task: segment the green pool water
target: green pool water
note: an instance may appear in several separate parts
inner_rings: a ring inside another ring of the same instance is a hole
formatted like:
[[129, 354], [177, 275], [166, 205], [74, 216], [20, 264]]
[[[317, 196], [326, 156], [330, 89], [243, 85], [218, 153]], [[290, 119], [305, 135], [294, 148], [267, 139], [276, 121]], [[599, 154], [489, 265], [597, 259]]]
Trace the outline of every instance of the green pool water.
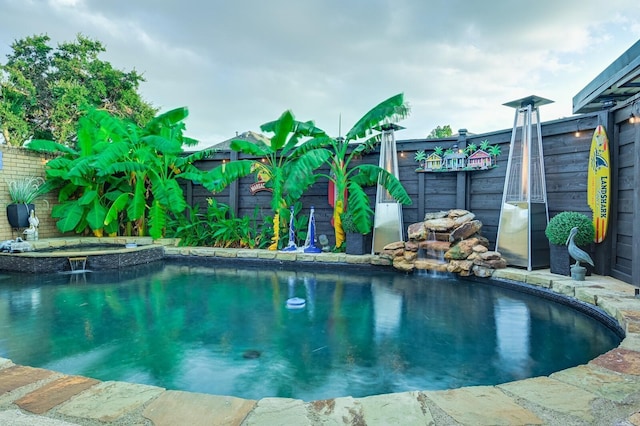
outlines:
[[[316, 272], [221, 266], [215, 267], [158, 263], [126, 271], [41, 275], [1, 274], [0, 279], [0, 355], [21, 364], [107, 380], [129, 381], [174, 389], [255, 399], [271, 396], [312, 400], [351, 395], [355, 397], [411, 390], [432, 390], [501, 383], [541, 375], [582, 364], [618, 345], [620, 339], [613, 331], [591, 317], [566, 306], [506, 288], [450, 278], [434, 278], [390, 272]], [[288, 309], [286, 301], [292, 297], [305, 298], [306, 305], [301, 309]]]

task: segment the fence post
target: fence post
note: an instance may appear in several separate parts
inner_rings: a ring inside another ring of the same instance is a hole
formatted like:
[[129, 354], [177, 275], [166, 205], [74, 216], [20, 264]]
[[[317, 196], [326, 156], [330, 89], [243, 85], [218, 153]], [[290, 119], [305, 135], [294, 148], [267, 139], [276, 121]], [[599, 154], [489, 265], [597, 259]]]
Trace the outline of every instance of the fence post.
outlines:
[[[239, 208], [239, 183], [240, 179], [235, 179], [229, 186], [229, 207], [234, 216], [238, 218]], [[238, 160], [238, 152], [231, 149], [230, 154], [230, 162]]]
[[[468, 200], [467, 189], [467, 173], [464, 171], [457, 172], [456, 195], [456, 209], [467, 209]], [[458, 129], [458, 138], [457, 145], [459, 150], [463, 150], [466, 148], [467, 134], [467, 129]]]

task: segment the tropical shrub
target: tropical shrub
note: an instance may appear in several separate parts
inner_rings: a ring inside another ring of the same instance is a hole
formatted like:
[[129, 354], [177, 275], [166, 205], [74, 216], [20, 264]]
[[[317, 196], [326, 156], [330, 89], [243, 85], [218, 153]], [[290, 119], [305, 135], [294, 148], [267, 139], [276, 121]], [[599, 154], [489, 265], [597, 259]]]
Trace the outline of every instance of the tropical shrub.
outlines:
[[360, 164], [352, 167], [351, 162], [356, 158], [372, 151], [380, 142], [383, 128], [405, 117], [409, 111], [402, 94], [398, 94], [380, 103], [364, 115], [349, 131], [344, 138], [331, 138], [327, 141], [320, 140], [313, 143], [326, 145], [331, 153], [329, 160], [330, 174], [325, 176], [334, 184], [336, 197], [334, 201], [333, 224], [335, 232], [336, 248], [340, 248], [345, 240], [345, 232], [342, 222], [342, 215], [345, 211], [349, 211], [358, 232], [362, 234], [370, 233], [373, 223], [373, 211], [370, 206], [370, 199], [363, 188], [378, 184], [385, 188], [392, 197], [400, 203], [408, 205], [412, 202], [405, 189], [397, 178], [379, 166], [367, 164]]
[[261, 173], [265, 179], [265, 186], [272, 191], [271, 208], [273, 214], [273, 239], [269, 249], [274, 250], [283, 248], [284, 242], [282, 237], [288, 233], [289, 209], [316, 180], [318, 176], [314, 174], [315, 170], [325, 163], [330, 156], [330, 152], [322, 148], [322, 142], [319, 146], [312, 143], [316, 141], [327, 141], [329, 137], [311, 121], [305, 122], [296, 121], [291, 111], [285, 111], [278, 120], [263, 124], [260, 130], [273, 134], [269, 140], [269, 144], [260, 141], [254, 143], [243, 140], [233, 140], [230, 149], [259, 158], [254, 160], [237, 160], [222, 165], [212, 170], [207, 176], [207, 180], [202, 182], [207, 189], [217, 192], [237, 179], [252, 173]]
[[222, 203], [218, 203], [214, 198], [207, 198], [207, 208], [205, 213], [199, 213], [199, 207], [188, 208], [188, 214], [174, 216], [168, 225], [168, 235], [180, 239], [180, 246], [200, 246], [246, 248], [265, 248], [269, 243], [272, 233], [270, 217], [263, 219], [263, 223], [259, 222], [259, 210], [257, 206], [252, 215], [239, 218], [235, 217], [227, 205]]
[[74, 231], [78, 233], [93, 232], [95, 236], [110, 235], [149, 235], [156, 239], [164, 236], [168, 213], [182, 215], [187, 206], [179, 179], [199, 181], [206, 180], [206, 173], [197, 169], [192, 163], [211, 154], [212, 150], [203, 150], [187, 156], [182, 155], [182, 144], [193, 145], [198, 141], [183, 136], [184, 126], [183, 120], [189, 115], [187, 108], [178, 108], [155, 117], [142, 128], [128, 121], [117, 118], [103, 111], [92, 109], [78, 121], [77, 149], [49, 140], [34, 140], [27, 145], [28, 149], [59, 154], [56, 158], [47, 163], [46, 172], [47, 182], [59, 190], [59, 203], [51, 211], [60, 232]]

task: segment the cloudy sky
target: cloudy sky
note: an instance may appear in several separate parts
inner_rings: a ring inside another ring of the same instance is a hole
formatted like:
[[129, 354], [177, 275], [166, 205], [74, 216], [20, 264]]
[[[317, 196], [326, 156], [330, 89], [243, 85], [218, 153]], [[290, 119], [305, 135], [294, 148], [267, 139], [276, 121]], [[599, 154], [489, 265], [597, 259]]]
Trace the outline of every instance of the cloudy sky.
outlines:
[[576, 0], [465, 0], [199, 0], [0, 0], [0, 62], [4, 62], [13, 41], [35, 34], [48, 34], [54, 44], [75, 40], [77, 33], [101, 41], [107, 50], [101, 57], [123, 71], [138, 70], [147, 80], [141, 87], [142, 96], [162, 111], [188, 105], [187, 134], [210, 146], [247, 130], [258, 131], [262, 123], [276, 119], [285, 109], [291, 109], [299, 120], [312, 120], [331, 135], [344, 134], [362, 115], [379, 102], [402, 91], [411, 107], [411, 116], [400, 124], [406, 127], [396, 138], [400, 139], [424, 138], [435, 126], [449, 124], [453, 129], [466, 128], [475, 134], [512, 127], [514, 112], [502, 103], [534, 94], [556, 101], [540, 109], [543, 122], [572, 115], [572, 97], [640, 38], [640, 8], [635, 0], [611, 0], [607, 2]]

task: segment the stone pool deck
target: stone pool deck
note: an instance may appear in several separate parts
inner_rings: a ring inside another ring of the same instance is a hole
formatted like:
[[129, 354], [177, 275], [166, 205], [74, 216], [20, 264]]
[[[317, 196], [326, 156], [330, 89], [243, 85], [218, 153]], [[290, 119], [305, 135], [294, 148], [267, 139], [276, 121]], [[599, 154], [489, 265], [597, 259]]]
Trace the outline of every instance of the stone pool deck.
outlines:
[[[640, 300], [634, 297], [634, 287], [609, 277], [593, 276], [579, 282], [541, 270], [529, 272], [518, 269], [509, 268], [495, 272], [494, 277], [522, 282], [594, 305], [616, 320], [627, 334], [620, 346], [583, 365], [540, 377], [492, 386], [479, 386], [440, 391], [416, 391], [357, 398], [345, 397], [311, 402], [281, 398], [264, 398], [257, 401], [237, 398], [175, 391], [147, 385], [97, 380], [14, 364], [9, 360], [0, 358], [0, 425], [60, 426], [65, 425], [297, 425], [617, 425], [640, 425]], [[341, 254], [312, 254], [271, 252], [260, 250], [242, 250], [166, 247], [167, 256], [201, 256], [221, 258], [252, 258], [285, 262], [317, 262], [341, 264], [384, 264], [377, 256], [348, 256]]]

